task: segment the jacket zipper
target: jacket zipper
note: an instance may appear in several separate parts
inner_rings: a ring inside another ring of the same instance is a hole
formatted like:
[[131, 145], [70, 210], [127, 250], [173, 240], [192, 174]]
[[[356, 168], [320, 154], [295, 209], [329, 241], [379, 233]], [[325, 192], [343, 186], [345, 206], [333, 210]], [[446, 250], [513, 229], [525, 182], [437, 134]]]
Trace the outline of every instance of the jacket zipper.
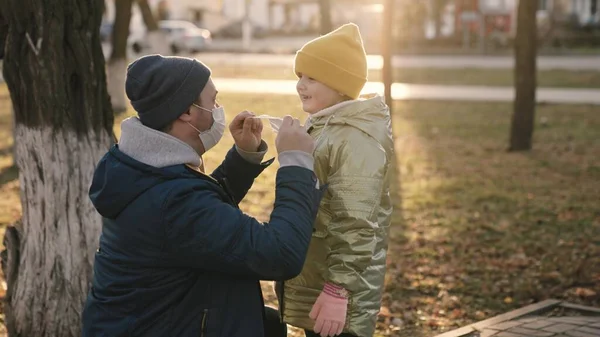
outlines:
[[208, 311], [208, 309], [204, 309], [201, 324], [201, 335], [199, 336], [203, 337], [205, 336], [206, 322], [207, 315]]

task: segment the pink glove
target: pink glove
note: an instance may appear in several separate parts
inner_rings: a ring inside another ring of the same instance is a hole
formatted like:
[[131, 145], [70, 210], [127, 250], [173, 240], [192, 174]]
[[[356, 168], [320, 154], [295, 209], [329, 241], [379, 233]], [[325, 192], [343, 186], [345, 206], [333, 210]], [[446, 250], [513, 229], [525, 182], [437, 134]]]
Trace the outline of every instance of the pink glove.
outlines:
[[341, 334], [344, 328], [346, 319], [348, 300], [348, 293], [344, 288], [328, 283], [326, 283], [322, 291], [316, 301], [309, 315], [311, 319], [315, 320], [314, 332], [321, 335], [323, 337], [333, 336]]

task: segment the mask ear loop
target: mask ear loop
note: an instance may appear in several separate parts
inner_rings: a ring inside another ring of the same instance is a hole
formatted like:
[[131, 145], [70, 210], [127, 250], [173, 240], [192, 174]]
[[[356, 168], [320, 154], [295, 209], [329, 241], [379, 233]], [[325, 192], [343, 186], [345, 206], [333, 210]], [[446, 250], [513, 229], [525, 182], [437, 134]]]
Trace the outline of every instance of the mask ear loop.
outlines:
[[199, 105], [195, 103], [192, 103], [193, 107], [194, 105], [195, 107], [205, 111], [213, 113], [212, 112], [212, 110], [210, 110]]
[[[199, 131], [197, 128], [193, 127], [188, 121], [188, 124], [194, 128], [199, 134], [202, 134], [208, 132], [213, 126], [215, 122], [213, 111], [200, 106], [198, 104], [194, 103], [191, 104], [194, 106], [200, 109], [211, 113], [213, 119], [213, 123], [211, 125], [208, 130], [204, 131]], [[191, 114], [188, 108], [188, 110], [187, 113], [191, 115]], [[220, 104], [219, 106], [215, 108], [221, 108]]]
[[202, 131], [201, 131], [195, 127], [189, 122], [186, 123], [191, 127], [197, 132], [200, 134], [202, 134]]

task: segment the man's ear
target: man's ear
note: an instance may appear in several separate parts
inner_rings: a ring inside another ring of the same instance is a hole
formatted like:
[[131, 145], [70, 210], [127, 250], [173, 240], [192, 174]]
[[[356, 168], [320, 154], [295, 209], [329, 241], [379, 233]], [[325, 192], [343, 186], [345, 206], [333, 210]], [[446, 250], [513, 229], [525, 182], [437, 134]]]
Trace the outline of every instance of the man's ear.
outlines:
[[178, 119], [186, 123], [191, 121], [192, 119], [191, 114], [189, 108], [187, 111], [180, 115]]

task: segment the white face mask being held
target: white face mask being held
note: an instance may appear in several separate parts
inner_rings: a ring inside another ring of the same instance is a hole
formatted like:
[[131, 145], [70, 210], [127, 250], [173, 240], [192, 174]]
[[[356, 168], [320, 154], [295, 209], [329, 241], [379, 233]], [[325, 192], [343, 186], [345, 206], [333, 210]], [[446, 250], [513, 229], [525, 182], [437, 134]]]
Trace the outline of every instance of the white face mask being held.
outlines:
[[189, 125], [193, 128], [199, 133], [199, 137], [206, 151], [212, 148], [219, 142], [223, 135], [225, 130], [226, 125], [224, 108], [220, 106], [211, 110], [202, 107], [194, 103], [192, 104], [198, 108], [212, 113], [213, 123], [209, 129], [205, 131], [201, 131], [188, 122]]
[[[279, 130], [283, 121], [283, 117], [276, 117], [264, 114], [255, 117], [253, 118], [264, 119], [268, 120], [272, 129], [274, 133], [278, 133]], [[309, 125], [308, 123], [304, 125], [305, 130], [307, 130]]]
[[264, 119], [268, 120], [274, 133], [278, 133], [278, 132], [284, 118], [271, 116], [269, 115], [263, 115], [265, 114], [254, 117], [254, 118], [263, 119]]

